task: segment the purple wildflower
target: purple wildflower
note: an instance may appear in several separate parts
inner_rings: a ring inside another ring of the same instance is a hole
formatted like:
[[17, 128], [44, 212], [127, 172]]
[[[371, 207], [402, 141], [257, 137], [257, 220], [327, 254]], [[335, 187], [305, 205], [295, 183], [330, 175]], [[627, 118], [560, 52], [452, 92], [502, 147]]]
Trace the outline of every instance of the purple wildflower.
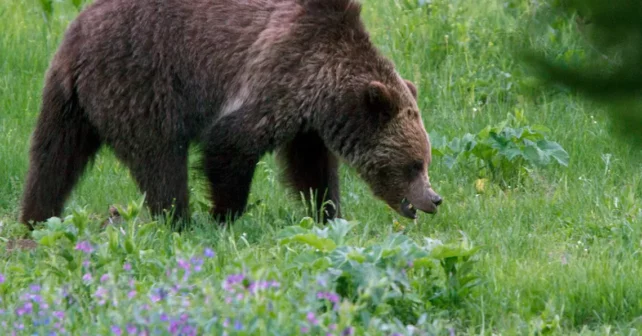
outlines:
[[178, 265], [179, 267], [185, 269], [183, 270], [189, 271], [191, 265], [185, 260], [181, 259], [178, 259]]
[[126, 271], [130, 271], [131, 269], [131, 264], [129, 263], [125, 263], [123, 267], [124, 270]]
[[162, 288], [159, 288], [154, 291], [151, 296], [151, 300], [154, 302], [157, 302], [162, 300], [166, 298], [167, 296], [167, 291]]
[[127, 333], [130, 335], [132, 335], [136, 333], [137, 332], [137, 328], [136, 326], [132, 324], [128, 324], [126, 328]]
[[120, 327], [115, 325], [113, 326], [112, 326], [111, 330], [114, 335], [120, 336], [122, 333], [122, 331]]
[[4, 283], [6, 280], [5, 276], [2, 274], [0, 274], [0, 284]]
[[234, 325], [234, 329], [238, 331], [238, 330], [242, 330], [243, 327], [240, 321], [238, 320], [236, 320]]
[[194, 269], [196, 272], [200, 272], [202, 268], [203, 262], [204, 262], [202, 258], [193, 257], [192, 259], [191, 257], [191, 262], [194, 267]]
[[318, 292], [317, 294], [317, 298], [320, 299], [326, 299], [333, 303], [334, 308], [337, 310], [340, 299], [339, 295], [333, 292]]
[[30, 286], [30, 291], [33, 293], [40, 292], [41, 290], [41, 286], [36, 284]]
[[104, 283], [105, 282], [109, 280], [109, 275], [107, 274], [103, 274], [100, 279], [100, 282]]
[[354, 333], [354, 328], [349, 326], [350, 327], [347, 327], [343, 330], [342, 335], [345, 336], [353, 335]]
[[19, 307], [16, 312], [19, 316], [31, 314], [33, 310], [33, 304], [30, 302], [26, 302], [23, 306]]
[[309, 328], [306, 326], [302, 326], [300, 330], [302, 332], [300, 333], [307, 334], [309, 332]]
[[[30, 299], [35, 302], [39, 304], [41, 304], [43, 301], [41, 296], [36, 294], [32, 294], [31, 296], [30, 294]], [[48, 305], [46, 304], [42, 304], [41, 307], [43, 309], [47, 309], [48, 307]]]
[[318, 321], [314, 313], [312, 312], [308, 312], [306, 317], [309, 323], [313, 325], [317, 325], [318, 323]]
[[78, 243], [75, 248], [77, 250], [79, 250], [87, 254], [91, 253], [93, 250], [90, 243], [87, 241], [82, 241]]
[[89, 260], [84, 260], [82, 263], [83, 266], [87, 268], [89, 268], [90, 264], [91, 264]]
[[138, 293], [134, 290], [131, 290], [128, 294], [128, 298], [130, 299], [134, 298], [137, 294]]
[[241, 274], [234, 274], [229, 276], [228, 276], [226, 280], [223, 285], [223, 288], [227, 291], [233, 291], [233, 287], [235, 284], [242, 283], [245, 278], [245, 275]]
[[106, 301], [108, 292], [104, 287], [100, 286], [99, 286], [96, 291], [95, 294], [96, 298], [99, 299], [99, 305], [104, 305]]
[[82, 280], [88, 282], [92, 281], [92, 277], [91, 273], [87, 273], [83, 275]]
[[177, 332], [179, 329], [179, 321], [175, 320], [174, 320], [172, 321], [171, 321], [168, 327], [168, 332], [170, 332], [172, 334], [177, 334]]
[[62, 311], [54, 311], [53, 314], [53, 316], [60, 320], [64, 319], [65, 315], [66, 314]]
[[204, 256], [208, 258], [213, 258], [215, 256], [215, 252], [210, 248], [206, 248], [204, 251]]

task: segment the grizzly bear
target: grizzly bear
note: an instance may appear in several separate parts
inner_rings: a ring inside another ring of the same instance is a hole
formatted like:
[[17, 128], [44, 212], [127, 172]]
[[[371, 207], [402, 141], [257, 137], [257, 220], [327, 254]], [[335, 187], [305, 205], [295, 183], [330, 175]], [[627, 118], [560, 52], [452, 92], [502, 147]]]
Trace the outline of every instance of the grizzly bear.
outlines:
[[188, 214], [188, 146], [195, 144], [203, 149], [202, 167], [209, 184], [213, 204], [212, 215], [219, 221], [238, 218], [245, 211], [255, 166], [263, 155], [274, 152], [284, 165], [285, 179], [294, 191], [303, 193], [325, 220], [341, 216], [337, 168], [341, 160], [354, 168], [370, 187], [374, 194], [403, 216], [415, 219], [416, 209], [434, 214], [442, 199], [432, 189], [427, 172], [431, 161], [431, 147], [417, 104], [417, 87], [399, 75], [392, 61], [383, 56], [372, 43], [360, 16], [361, 5], [353, 0], [97, 0], [85, 8], [69, 26], [47, 72], [39, 118], [31, 140], [30, 161], [19, 220], [27, 225], [60, 215], [65, 201], [89, 162], [103, 144], [109, 146], [130, 171], [152, 214], [172, 213], [178, 219]]

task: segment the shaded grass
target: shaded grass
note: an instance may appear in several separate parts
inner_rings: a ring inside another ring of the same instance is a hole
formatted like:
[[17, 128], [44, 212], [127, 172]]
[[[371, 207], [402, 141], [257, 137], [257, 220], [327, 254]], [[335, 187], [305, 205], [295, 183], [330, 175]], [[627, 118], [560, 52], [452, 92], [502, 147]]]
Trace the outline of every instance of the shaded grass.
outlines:
[[[432, 7], [417, 7], [409, 1], [365, 1], [364, 15], [375, 43], [395, 61], [401, 74], [419, 85], [419, 102], [427, 129], [451, 137], [477, 132], [489, 124], [499, 122], [519, 108], [531, 123], [544, 124], [552, 130], [552, 137], [572, 155], [569, 167], [553, 167], [532, 171], [532, 182], [521, 188], [504, 191], [490, 187], [485, 194], [476, 194], [473, 184], [477, 176], [469, 170], [449, 169], [436, 157], [430, 172], [432, 182], [446, 199], [438, 217], [423, 216], [415, 223], [404, 221], [371, 196], [367, 187], [346, 167], [341, 170], [343, 208], [346, 217], [363, 223], [354, 235], [362, 235], [362, 245], [382, 238], [395, 220], [402, 222], [411, 237], [433, 236], [446, 240], [458, 239], [460, 229], [476, 243], [484, 246], [476, 269], [485, 281], [483, 287], [459, 309], [443, 312], [458, 321], [459, 330], [474, 333], [522, 334], [539, 319], [550, 321], [558, 313], [563, 335], [590, 329], [602, 333], [610, 326], [623, 334], [635, 334], [642, 325], [642, 297], [640, 251], [642, 243], [642, 190], [639, 151], [614, 140], [608, 131], [610, 126], [599, 110], [573, 95], [536, 88], [511, 51], [521, 44], [545, 44], [551, 54], [563, 57], [568, 51], [585, 49], [570, 23], [560, 23], [539, 38], [518, 34], [537, 9], [526, 0], [434, 1]], [[38, 112], [43, 77], [50, 57], [74, 11], [69, 5], [57, 5], [50, 31], [44, 26], [36, 1], [4, 1], [0, 3], [0, 189], [0, 236], [16, 236], [21, 229], [14, 223], [27, 164], [28, 140]], [[185, 236], [194, 244], [214, 244], [219, 254], [228, 256], [223, 263], [241, 259], [255, 265], [270, 263], [279, 266], [281, 256], [272, 250], [277, 229], [298, 222], [305, 213], [299, 200], [287, 197], [286, 191], [278, 182], [278, 169], [270, 155], [258, 167], [249, 202], [263, 201], [234, 225], [231, 232], [221, 233], [205, 220], [198, 221], [201, 228]], [[129, 175], [108, 150], [102, 150], [66, 205], [70, 208], [81, 206], [105, 218], [109, 204], [123, 204], [140, 197]], [[37, 266], [47, 258], [40, 253], [34, 260], [24, 254], [12, 256], [11, 265], [25, 269], [25, 278], [38, 278]], [[156, 234], [158, 248], [167, 247], [168, 231]]]

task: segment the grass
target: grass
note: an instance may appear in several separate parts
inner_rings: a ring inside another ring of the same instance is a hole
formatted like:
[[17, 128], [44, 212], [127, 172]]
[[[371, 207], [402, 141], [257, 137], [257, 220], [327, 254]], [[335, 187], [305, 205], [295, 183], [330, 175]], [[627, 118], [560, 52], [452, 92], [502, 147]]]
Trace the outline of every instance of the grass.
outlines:
[[[418, 84], [420, 105], [427, 130], [452, 138], [476, 132], [519, 111], [530, 123], [550, 127], [550, 138], [560, 143], [570, 155], [570, 165], [522, 169], [524, 182], [505, 189], [490, 180], [482, 192], [475, 187], [477, 166], [447, 168], [440, 156], [434, 158], [430, 173], [434, 186], [445, 199], [438, 216], [422, 216], [415, 222], [405, 221], [372, 197], [366, 185], [344, 166], [341, 176], [343, 207], [347, 220], [359, 223], [333, 244], [321, 238], [328, 233], [295, 230], [306, 216], [302, 202], [289, 197], [278, 181], [278, 170], [270, 155], [264, 158], [257, 170], [249, 202], [263, 201], [227, 230], [218, 229], [197, 212], [198, 229], [181, 236], [170, 232], [162, 223], [153, 223], [145, 212], [125, 222], [122, 232], [112, 227], [103, 233], [97, 228], [111, 204], [127, 205], [141, 198], [126, 170], [107, 149], [100, 152], [95, 163], [72, 194], [65, 216], [84, 208], [74, 216], [75, 226], [52, 223], [37, 236], [44, 244], [34, 251], [0, 252], [0, 320], [19, 335], [39, 318], [34, 305], [42, 298], [50, 307], [37, 306], [52, 321], [36, 326], [42, 332], [119, 334], [117, 328], [164, 328], [162, 332], [174, 335], [182, 313], [201, 332], [226, 328], [230, 334], [261, 334], [274, 329], [283, 334], [326, 331], [378, 334], [387, 327], [410, 335], [405, 323], [441, 334], [527, 334], [638, 335], [642, 326], [642, 262], [642, 189], [639, 150], [617, 141], [610, 133], [610, 124], [598, 108], [569, 93], [537, 88], [513, 52], [520, 46], [538, 45], [555, 57], [579, 57], [589, 51], [570, 21], [549, 19], [549, 28], [538, 36], [524, 34], [527, 21], [539, 18], [536, 5], [526, 0], [433, 1], [431, 6], [419, 6], [411, 0], [387, 1], [365, 1], [364, 16], [375, 43], [394, 60], [403, 76]], [[50, 24], [45, 25], [38, 1], [0, 1], [0, 243], [24, 235], [24, 229], [15, 222], [26, 169], [29, 137], [38, 113], [44, 73], [67, 24], [77, 14], [71, 4], [56, 2]], [[236, 290], [220, 288], [238, 272], [252, 278], [279, 281], [279, 286], [229, 302]], [[426, 252], [433, 268], [408, 269], [373, 253], [376, 262], [354, 262], [369, 254], [357, 247], [380, 248], [402, 259], [421, 260], [414, 248]], [[468, 247], [456, 250], [463, 233], [478, 248], [471, 260], [448, 258], [423, 244], [425, 236], [445, 242], [457, 257], [465, 255]], [[337, 310], [321, 308], [313, 293], [342, 290], [346, 299]], [[467, 291], [464, 278], [448, 277], [448, 262], [454, 262], [459, 273], [471, 267], [470, 275], [481, 282]], [[177, 282], [186, 296], [170, 295], [173, 301], [153, 301], [160, 287], [168, 288]], [[398, 231], [420, 246], [396, 249], [385, 244]], [[390, 299], [395, 291], [376, 282], [392, 283], [398, 275], [411, 295]], [[328, 248], [327, 255], [303, 244], [279, 244], [288, 234]], [[333, 277], [332, 268], [350, 275], [362, 292], [340, 285], [344, 279]], [[90, 241], [94, 251], [84, 253], [82, 241]], [[193, 198], [201, 195], [195, 175]], [[212, 248], [217, 256], [206, 257], [206, 248]], [[203, 204], [193, 201], [193, 209], [204, 209]]]

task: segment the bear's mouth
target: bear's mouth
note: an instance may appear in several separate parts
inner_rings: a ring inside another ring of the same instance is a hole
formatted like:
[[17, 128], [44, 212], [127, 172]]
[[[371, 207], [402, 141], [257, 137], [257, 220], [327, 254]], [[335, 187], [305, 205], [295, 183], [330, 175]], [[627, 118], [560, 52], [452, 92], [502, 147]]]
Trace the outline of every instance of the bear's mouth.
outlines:
[[408, 218], [411, 219], [416, 219], [417, 217], [417, 210], [410, 201], [406, 198], [405, 198], [401, 201], [400, 208], [400, 212], [403, 216]]

